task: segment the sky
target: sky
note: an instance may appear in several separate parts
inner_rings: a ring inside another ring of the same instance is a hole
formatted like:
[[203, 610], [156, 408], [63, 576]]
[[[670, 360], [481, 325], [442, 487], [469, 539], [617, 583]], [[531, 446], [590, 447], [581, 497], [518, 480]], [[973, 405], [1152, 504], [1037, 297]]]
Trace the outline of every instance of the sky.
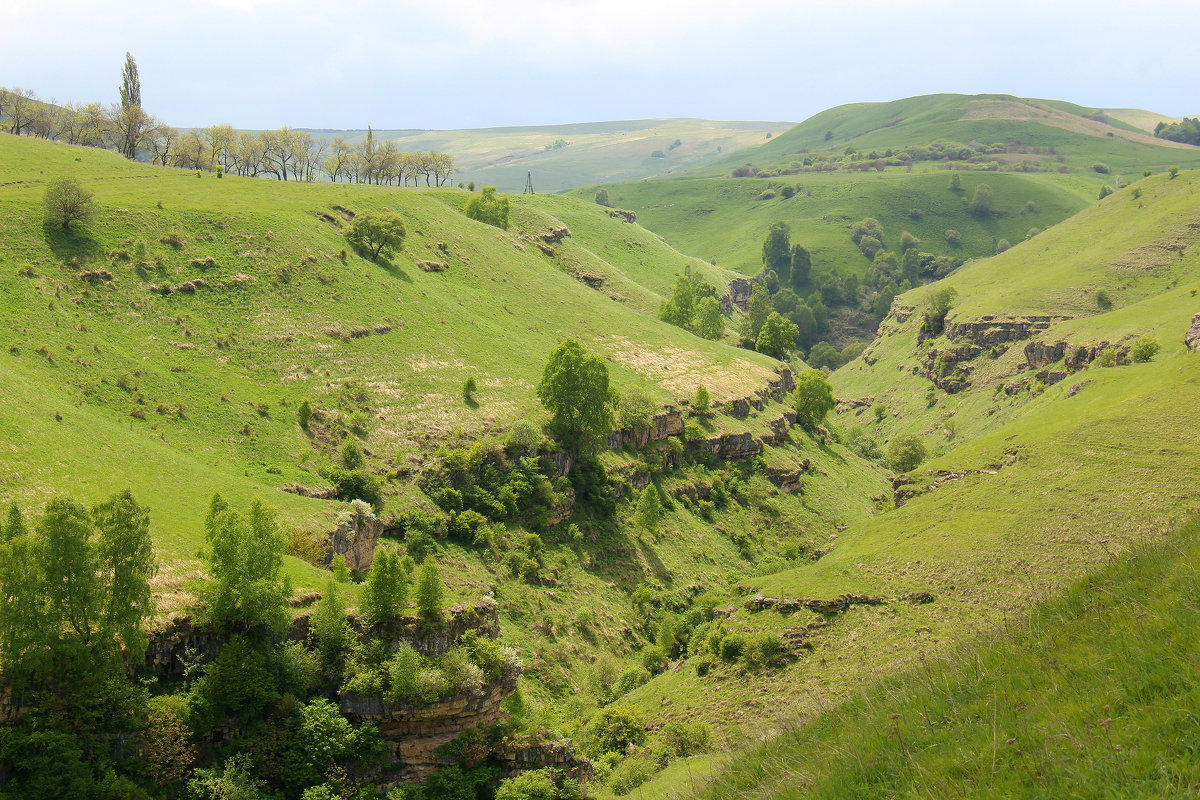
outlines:
[[1193, 44], [1200, 39], [1200, 0], [821, 0], [434, 0], [428, 3], [405, 0], [0, 0], [0, 85], [32, 89], [43, 99], [116, 102], [125, 51], [137, 59], [145, 109], [178, 128], [230, 123], [239, 128], [468, 128], [686, 116], [725, 120], [798, 121], [840, 103], [889, 100], [936, 92], [995, 93], [1070, 101], [1087, 107], [1144, 108], [1173, 116], [1200, 114], [1200, 63]]

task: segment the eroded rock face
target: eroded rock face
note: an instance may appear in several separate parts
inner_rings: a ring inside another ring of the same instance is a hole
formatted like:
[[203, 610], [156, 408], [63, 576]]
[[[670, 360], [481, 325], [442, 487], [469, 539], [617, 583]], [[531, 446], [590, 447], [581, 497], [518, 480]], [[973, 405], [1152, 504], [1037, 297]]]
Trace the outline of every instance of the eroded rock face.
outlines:
[[945, 323], [945, 336], [951, 339], [966, 339], [978, 346], [982, 347], [1031, 338], [1034, 334], [1044, 331], [1056, 323], [1070, 318], [1062, 316], [1038, 315], [1007, 319], [1002, 319], [989, 315], [966, 321], [961, 321], [955, 318], [947, 319]]
[[622, 449], [626, 447], [641, 448], [652, 442], [660, 441], [672, 435], [678, 435], [683, 432], [684, 419], [682, 411], [672, 407], [667, 407], [665, 411], [652, 417], [651, 423], [649, 427], [630, 430], [615, 430], [606, 437], [607, 446], [611, 449]]
[[348, 569], [366, 572], [371, 567], [377, 542], [388, 527], [384, 522], [373, 515], [357, 508], [354, 511], [341, 515], [335, 528], [329, 535], [330, 543], [330, 559], [336, 554], [344, 555]]
[[1063, 360], [1067, 373], [1078, 371], [1087, 367], [1106, 350], [1113, 350], [1113, 365], [1117, 366], [1129, 363], [1129, 350], [1127, 346], [1114, 345], [1106, 341], [1091, 345], [1076, 346], [1064, 341], [1049, 343], [1036, 340], [1028, 343], [1024, 350], [1027, 363], [1032, 368], [1045, 367]]
[[1190, 351], [1195, 351], [1200, 350], [1200, 312], [1193, 317], [1191, 325], [1185, 335], [1184, 340], [1187, 347]]
[[727, 314], [732, 312], [734, 306], [743, 311], [747, 311], [753, 288], [753, 283], [750, 279], [736, 278], [730, 282], [727, 294], [721, 298], [722, 312]]

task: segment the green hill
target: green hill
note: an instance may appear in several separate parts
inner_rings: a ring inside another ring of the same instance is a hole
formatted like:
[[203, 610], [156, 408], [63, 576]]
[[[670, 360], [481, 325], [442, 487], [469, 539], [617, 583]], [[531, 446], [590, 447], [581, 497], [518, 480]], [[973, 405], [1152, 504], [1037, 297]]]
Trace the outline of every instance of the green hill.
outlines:
[[[1126, 649], [1143, 634], [1125, 627], [1125, 617], [1078, 615], [1079, 602], [1099, 603], [1096, 587], [1114, 580], [1111, 608], [1154, 607], [1154, 630], [1184, 630], [1191, 605], [1172, 606], [1181, 558], [1169, 533], [1200, 510], [1195, 487], [1200, 439], [1190, 413], [1200, 399], [1200, 360], [1183, 346], [1183, 334], [1199, 309], [1200, 263], [1192, 249], [1198, 237], [1190, 222], [1200, 174], [1190, 172], [1140, 181], [1003, 255], [970, 264], [931, 289], [953, 286], [958, 295], [942, 336], [918, 336], [928, 299], [924, 289], [900, 297], [871, 349], [832, 376], [841, 402], [837, 425], [844, 441], [875, 441], [882, 451], [904, 436], [921, 439], [931, 459], [898, 480], [876, 516], [850, 525], [820, 561], [743, 582], [746, 599], [757, 593], [773, 598], [868, 597], [836, 614], [757, 612], [741, 607], [723, 623], [728, 629], [804, 636], [812, 647], [782, 673], [701, 675], [686, 667], [648, 686], [639, 698], [647, 709], [666, 697], [674, 715], [728, 718], [747, 704], [768, 716], [763, 722], [742, 721], [740, 742], [799, 729], [756, 755], [692, 767], [692, 774], [720, 774], [713, 796], [834, 796], [865, 779], [893, 788], [879, 796], [967, 792], [971, 720], [986, 714], [978, 734], [990, 741], [993, 709], [1009, 722], [1020, 700], [978, 708], [985, 695], [1037, 696], [1021, 658], [1054, 664], [1059, 651], [1080, 682], [1064, 699], [1052, 685], [1025, 733], [1006, 733], [1032, 743], [1051, 730], [1081, 724], [1077, 704], [1123, 708], [1127, 746], [1137, 751], [1138, 731], [1172, 727], [1171, 700], [1109, 692], [1110, 677], [1126, 686], [1159, 680], [1151, 657], [1120, 668], [1125, 650], [1105, 649], [1108, 632]], [[1089, 750], [1079, 769], [1115, 787], [1189, 785], [1178, 744], [1155, 741], [1121, 777], [1105, 752]], [[1058, 749], [1036, 747], [1004, 753], [996, 785], [1028, 792], [1033, 774], [1069, 781], [1074, 767]], [[1067, 604], [1034, 617], [1015, 644], [995, 635], [1074, 580], [1163, 543], [1163, 549], [1146, 556], [1150, 583], [1117, 569], [1077, 589]], [[894, 712], [915, 738], [907, 745], [862, 733], [865, 717], [888, 720]], [[688, 794], [688, 778], [677, 770], [665, 772], [647, 792]], [[1132, 346], [1143, 336], [1154, 336], [1163, 348], [1146, 363], [1129, 363]], [[1094, 645], [1075, 648], [1073, 637], [1039, 638], [1049, 626], [1047, 612]], [[948, 714], [931, 730], [912, 718], [921, 707]], [[990, 666], [966, 687], [961, 659], [977, 662]], [[970, 648], [944, 668], [929, 666], [962, 642]], [[864, 693], [858, 689], [894, 673], [903, 676]], [[900, 749], [906, 746], [923, 754], [914, 765]], [[950, 395], [930, 382], [954, 378]], [[1099, 288], [1108, 291], [1112, 305], [1097, 306]], [[1102, 658], [1115, 672], [1088, 670]], [[1166, 688], [1187, 709], [1195, 702]], [[1169, 764], [1156, 776], [1145, 763]], [[1131, 790], [1135, 796], [1152, 796], [1158, 789]], [[706, 699], [719, 684], [721, 703]]]
[[[849, 238], [849, 225], [863, 217], [875, 217], [883, 225], [885, 249], [898, 250], [900, 234], [906, 230], [921, 239], [921, 250], [957, 259], [992, 255], [1000, 239], [1013, 244], [1070, 216], [1096, 197], [1102, 185], [1135, 180], [1144, 172], [1200, 165], [1200, 150], [1160, 140], [1102, 110], [1091, 110], [1058, 101], [1027, 100], [1004, 95], [930, 95], [883, 103], [863, 103], [840, 106], [818, 114], [753, 149], [740, 152], [676, 178], [606, 186], [612, 202], [637, 211], [640, 221], [680, 249], [750, 275], [761, 269], [761, 244], [771, 224], [780, 220], [792, 226], [792, 238], [814, 251], [813, 271], [865, 274], [870, 264]], [[976, 189], [985, 182], [995, 194], [992, 213], [978, 215], [969, 210]], [[951, 170], [959, 172], [962, 189], [950, 191]], [[597, 187], [583, 187], [573, 194], [592, 199]], [[949, 229], [962, 234], [957, 246], [946, 241]], [[739, 167], [758, 177], [728, 178]]]

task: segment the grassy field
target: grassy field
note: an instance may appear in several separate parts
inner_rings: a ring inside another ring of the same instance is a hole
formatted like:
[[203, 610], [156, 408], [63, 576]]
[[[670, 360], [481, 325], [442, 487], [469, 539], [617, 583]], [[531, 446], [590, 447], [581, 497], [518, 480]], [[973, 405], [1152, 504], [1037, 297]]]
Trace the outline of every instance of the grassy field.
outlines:
[[[535, 191], [552, 193], [586, 184], [637, 180], [707, 164], [729, 153], [752, 147], [789, 129], [793, 123], [724, 121], [677, 118], [554, 125], [438, 131], [375, 130], [375, 140], [390, 139], [403, 151], [434, 150], [452, 153], [459, 168], [453, 182], [467, 181], [498, 186], [502, 192], [520, 192], [525, 188], [527, 173], [531, 173]], [[341, 135], [349, 142], [362, 141], [367, 131], [321, 131], [314, 132], [330, 138]]]

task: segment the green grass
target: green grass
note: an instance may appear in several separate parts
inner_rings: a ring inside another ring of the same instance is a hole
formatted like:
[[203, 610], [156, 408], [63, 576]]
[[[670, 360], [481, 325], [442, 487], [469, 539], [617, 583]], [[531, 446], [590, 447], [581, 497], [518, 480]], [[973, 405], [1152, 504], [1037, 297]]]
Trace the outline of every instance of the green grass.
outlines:
[[1200, 582], [1194, 565], [1200, 556], [1200, 524], [1193, 523], [1154, 546], [1136, 548], [1020, 617], [1006, 619], [991, 631], [943, 655], [926, 658], [895, 677], [863, 689], [803, 727], [731, 760], [702, 797], [820, 798], [861, 797], [1192, 797], [1200, 787], [1197, 765], [1200, 649], [1194, 633], [1200, 623]]
[[[337, 444], [328, 425], [307, 437], [296, 424], [295, 409], [306, 398], [333, 420], [350, 412], [346, 383], [363, 391], [371, 430], [364, 443], [376, 468], [410, 468], [444, 441], [501, 430], [520, 416], [542, 414], [533, 391], [547, 353], [569, 335], [606, 356], [617, 388], [641, 385], [665, 403], [690, 396], [702, 381], [717, 398], [745, 396], [763, 385], [775, 361], [697, 337], [656, 321], [657, 294], [687, 261], [635, 226], [611, 221], [596, 207], [540, 196], [515, 202], [510, 232], [468, 220], [455, 209], [467, 196], [457, 190], [406, 190], [326, 184], [299, 184], [194, 174], [130, 163], [111, 153], [0, 136], [9, 181], [0, 191], [1, 372], [9, 401], [3, 410], [11, 429], [31, 432], [0, 455], [0, 492], [31, 507], [62, 492], [78, 492], [87, 502], [126, 484], [156, 510], [157, 539], [167, 561], [188, 562], [198, 547], [204, 495], [219, 487], [235, 496], [265, 495], [293, 522], [319, 529], [336, 513], [336, 505], [303, 500], [277, 490], [285, 482], [320, 483], [315, 470]], [[607, 224], [654, 251], [612, 296], [575, 280], [566, 260], [586, 271], [617, 276], [622, 270], [597, 256], [610, 242], [574, 236], [560, 258], [543, 255], [527, 239], [550, 228], [556, 201], [599, 233]], [[343, 214], [334, 208], [392, 209], [404, 215], [409, 231], [404, 252], [392, 261], [374, 265], [351, 254], [341, 261]], [[42, 229], [40, 201], [45, 183], [64, 174], [79, 177], [102, 209], [98, 223], [68, 234]], [[149, 287], [196, 280], [223, 287], [161, 296]], [[468, 375], [476, 378], [478, 409], [462, 403], [460, 387]], [[414, 266], [417, 260], [445, 260], [449, 271], [429, 274]], [[114, 279], [91, 285], [77, 276], [90, 270], [108, 270]]]

